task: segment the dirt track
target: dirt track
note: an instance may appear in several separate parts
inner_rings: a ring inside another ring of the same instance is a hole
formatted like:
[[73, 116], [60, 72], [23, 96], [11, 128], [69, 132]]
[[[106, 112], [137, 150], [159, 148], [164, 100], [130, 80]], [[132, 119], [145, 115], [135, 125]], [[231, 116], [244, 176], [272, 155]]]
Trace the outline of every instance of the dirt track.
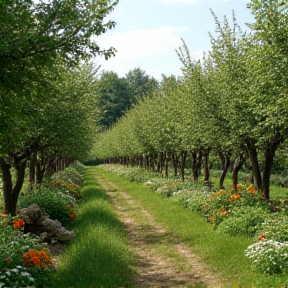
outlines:
[[161, 225], [154, 220], [152, 215], [127, 193], [119, 190], [117, 186], [102, 177], [98, 177], [97, 181], [107, 193], [110, 197], [120, 220], [125, 224], [128, 233], [129, 241], [132, 248], [136, 253], [138, 257], [138, 270], [134, 278], [135, 285], [140, 288], [157, 287], [196, 287], [222, 287], [220, 277], [214, 274], [203, 264], [198, 256], [194, 254], [188, 246], [172, 235], [168, 233]]

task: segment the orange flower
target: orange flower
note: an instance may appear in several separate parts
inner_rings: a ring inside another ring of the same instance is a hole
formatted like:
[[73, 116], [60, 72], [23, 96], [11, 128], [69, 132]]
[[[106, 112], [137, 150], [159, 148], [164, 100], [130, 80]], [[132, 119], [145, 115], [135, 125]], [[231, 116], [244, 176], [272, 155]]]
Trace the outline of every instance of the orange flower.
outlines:
[[235, 194], [234, 194], [229, 197], [228, 201], [231, 201], [235, 199], [239, 199], [241, 196], [241, 194], [239, 193]]
[[246, 189], [253, 195], [255, 195], [255, 190], [256, 190], [253, 184], [250, 184], [248, 188]]
[[52, 184], [54, 186], [59, 186], [63, 183], [60, 181], [53, 181]]
[[225, 210], [220, 210], [219, 213], [223, 216], [227, 215], [229, 212]]
[[23, 254], [23, 262], [25, 266], [27, 266], [39, 268], [48, 268], [52, 266], [52, 261], [50, 257], [47, 252], [43, 250], [39, 251], [33, 250], [29, 250], [28, 252]]
[[214, 221], [215, 220], [213, 215], [209, 217], [209, 222], [213, 223]]
[[231, 186], [231, 188], [238, 191], [239, 190], [245, 186], [241, 184], [237, 184], [236, 189], [233, 183]]
[[68, 214], [71, 220], [74, 221], [75, 221], [76, 217], [75, 213], [73, 212], [71, 212]]
[[15, 229], [19, 229], [23, 227], [25, 224], [24, 220], [20, 219], [17, 219], [13, 221], [13, 226]]
[[211, 195], [211, 196], [216, 197], [226, 194], [227, 194], [227, 191], [221, 189], [220, 191], [219, 189], [219, 191], [212, 194]]
[[7, 263], [11, 262], [11, 258], [10, 257], [6, 257], [5, 260]]

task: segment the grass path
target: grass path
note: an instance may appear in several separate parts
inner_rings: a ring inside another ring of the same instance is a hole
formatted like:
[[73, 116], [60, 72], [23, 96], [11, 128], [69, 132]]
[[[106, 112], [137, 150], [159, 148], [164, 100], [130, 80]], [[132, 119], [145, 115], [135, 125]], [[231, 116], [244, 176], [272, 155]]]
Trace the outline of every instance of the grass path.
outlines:
[[137, 255], [138, 259], [138, 268], [133, 281], [136, 286], [140, 288], [153, 287], [220, 287], [220, 277], [215, 275], [207, 266], [201, 263], [200, 259], [196, 254], [192, 253], [188, 246], [171, 234], [167, 232], [163, 226], [156, 222], [152, 215], [127, 193], [121, 190], [114, 184], [108, 180], [100, 176], [100, 171], [97, 171], [97, 180], [110, 197], [113, 203], [120, 220], [124, 223], [128, 232], [129, 243]]
[[202, 288], [206, 287], [241, 288], [284, 288], [282, 277], [260, 274], [253, 272], [244, 251], [254, 241], [244, 237], [231, 237], [218, 234], [204, 219], [188, 210], [182, 208], [179, 204], [152, 192], [143, 185], [131, 182], [108, 171], [101, 167], [88, 167], [86, 171], [85, 182], [83, 190], [83, 201], [80, 206], [79, 215], [75, 223], [75, 238], [64, 253], [59, 259], [58, 271], [55, 275], [55, 288], [125, 288], [172, 287]]

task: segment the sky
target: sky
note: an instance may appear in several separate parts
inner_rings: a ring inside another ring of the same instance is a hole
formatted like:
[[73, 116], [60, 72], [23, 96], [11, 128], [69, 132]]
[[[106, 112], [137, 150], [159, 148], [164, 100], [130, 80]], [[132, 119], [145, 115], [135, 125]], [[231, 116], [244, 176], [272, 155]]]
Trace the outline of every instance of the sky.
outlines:
[[188, 46], [191, 56], [195, 59], [201, 59], [204, 52], [208, 52], [211, 48], [209, 33], [215, 33], [216, 26], [214, 18], [211, 13], [211, 8], [221, 23], [225, 16], [232, 21], [232, 12], [234, 10], [238, 25], [245, 31], [247, 28], [245, 24], [253, 22], [253, 17], [250, 12], [246, 7], [248, 0], [120, 0], [114, 11], [104, 19], [116, 21], [116, 27], [98, 37], [96, 41], [101, 48], [106, 48], [113, 47], [117, 50], [116, 55], [108, 60], [99, 57], [95, 60], [97, 65], [101, 65], [101, 71], [113, 71], [117, 73], [119, 77], [124, 77], [131, 70], [138, 67], [146, 72], [146, 74], [160, 81], [163, 74], [167, 76], [173, 75], [180, 76], [182, 65], [175, 51], [179, 49], [182, 45], [181, 37]]

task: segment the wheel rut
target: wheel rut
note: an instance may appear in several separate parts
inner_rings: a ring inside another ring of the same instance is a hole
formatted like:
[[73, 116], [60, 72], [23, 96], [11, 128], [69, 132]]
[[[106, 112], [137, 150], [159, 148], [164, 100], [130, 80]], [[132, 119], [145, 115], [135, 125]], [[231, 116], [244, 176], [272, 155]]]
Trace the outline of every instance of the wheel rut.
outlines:
[[116, 213], [126, 228], [128, 235], [129, 244], [136, 254], [138, 259], [138, 267], [133, 279], [135, 286], [141, 288], [160, 287], [162, 288], [167, 287], [171, 288], [176, 287], [198, 288], [211, 287], [217, 288], [222, 286], [223, 280], [220, 276], [216, 275], [203, 263], [198, 255], [194, 254], [188, 246], [177, 238], [166, 231], [164, 227], [155, 221], [152, 215], [146, 210], [134, 199], [129, 194], [124, 191], [120, 191], [116, 185], [102, 177], [96, 177], [98, 182], [109, 196], [115, 208]]

